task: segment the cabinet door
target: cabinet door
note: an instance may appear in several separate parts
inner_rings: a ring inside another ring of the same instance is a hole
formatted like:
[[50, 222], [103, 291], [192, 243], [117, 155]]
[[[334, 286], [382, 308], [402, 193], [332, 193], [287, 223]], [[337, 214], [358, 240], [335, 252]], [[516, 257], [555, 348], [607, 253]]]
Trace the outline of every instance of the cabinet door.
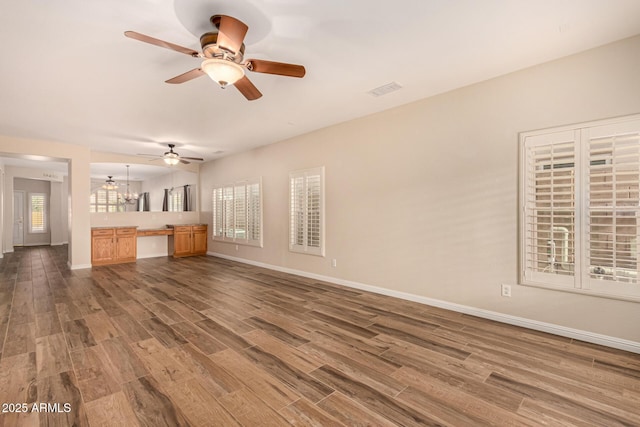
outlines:
[[193, 254], [206, 254], [207, 250], [207, 226], [193, 226]]
[[127, 235], [123, 236], [117, 236], [116, 253], [118, 261], [135, 261], [137, 256], [136, 243], [136, 236]]
[[100, 236], [92, 236], [92, 264], [110, 263], [114, 260], [115, 256], [115, 251], [114, 238], [112, 235]]
[[[174, 256], [181, 256], [190, 255], [192, 251], [192, 244], [191, 233], [190, 229], [184, 230], [178, 230], [177, 226], [173, 236], [174, 242]], [[184, 227], [178, 227], [181, 229]]]

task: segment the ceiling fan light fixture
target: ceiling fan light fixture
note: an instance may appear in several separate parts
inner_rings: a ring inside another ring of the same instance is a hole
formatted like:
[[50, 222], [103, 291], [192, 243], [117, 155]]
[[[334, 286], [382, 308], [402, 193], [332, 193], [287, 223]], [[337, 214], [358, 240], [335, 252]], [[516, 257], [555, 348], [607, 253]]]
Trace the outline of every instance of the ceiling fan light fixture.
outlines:
[[108, 176], [108, 178], [102, 186], [103, 189], [110, 190], [114, 190], [118, 188], [118, 186], [114, 180], [113, 181], [112, 176]]
[[176, 165], [178, 164], [180, 160], [178, 155], [174, 153], [170, 152], [171, 153], [166, 153], [163, 159], [166, 164], [171, 166]]
[[200, 68], [213, 80], [223, 88], [224, 88], [228, 85], [232, 85], [242, 78], [244, 75], [244, 68], [238, 64], [228, 60], [216, 58], [210, 58], [203, 61]]

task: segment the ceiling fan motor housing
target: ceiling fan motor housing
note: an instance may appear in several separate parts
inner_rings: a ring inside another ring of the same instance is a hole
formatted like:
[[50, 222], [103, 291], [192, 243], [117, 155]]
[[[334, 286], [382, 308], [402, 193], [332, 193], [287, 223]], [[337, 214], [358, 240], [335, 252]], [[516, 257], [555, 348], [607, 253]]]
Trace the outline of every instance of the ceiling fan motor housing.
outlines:
[[239, 64], [242, 62], [244, 56], [245, 48], [244, 42], [239, 51], [240, 52], [235, 53], [220, 47], [217, 43], [218, 33], [216, 32], [207, 32], [200, 37], [200, 42], [203, 54], [207, 58], [223, 58]]

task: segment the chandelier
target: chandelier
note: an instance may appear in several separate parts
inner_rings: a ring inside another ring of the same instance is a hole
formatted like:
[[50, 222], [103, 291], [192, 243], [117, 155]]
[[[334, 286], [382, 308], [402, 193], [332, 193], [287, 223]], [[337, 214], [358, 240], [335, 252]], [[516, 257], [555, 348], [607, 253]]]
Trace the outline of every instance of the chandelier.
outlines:
[[122, 194], [119, 194], [120, 198], [120, 203], [128, 205], [132, 205], [136, 203], [139, 197], [138, 193], [133, 193], [130, 191], [129, 174], [129, 169], [130, 165], [126, 165], [127, 171], [126, 192]]

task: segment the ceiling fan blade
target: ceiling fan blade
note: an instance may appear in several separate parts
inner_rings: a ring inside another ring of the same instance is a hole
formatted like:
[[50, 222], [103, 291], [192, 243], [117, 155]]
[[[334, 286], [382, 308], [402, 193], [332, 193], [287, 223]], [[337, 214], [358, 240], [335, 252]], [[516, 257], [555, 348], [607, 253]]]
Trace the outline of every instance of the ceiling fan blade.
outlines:
[[215, 15], [210, 18], [211, 23], [218, 28], [217, 45], [234, 53], [238, 53], [242, 46], [244, 38], [248, 30], [248, 26], [235, 18], [225, 15]]
[[204, 161], [204, 159], [203, 158], [191, 157], [184, 156], [180, 156], [180, 159], [194, 160], [199, 161]]
[[246, 76], [243, 76], [241, 79], [234, 83], [234, 86], [244, 95], [247, 100], [255, 100], [261, 97], [262, 95], [260, 92]]
[[166, 83], [175, 84], [183, 83], [201, 76], [205, 74], [200, 68], [196, 68], [177, 76], [165, 81]]
[[255, 59], [249, 59], [247, 62], [247, 68], [251, 71], [255, 72], [302, 78], [306, 73], [305, 66], [300, 65]]
[[137, 153], [136, 155], [140, 156], [151, 157], [157, 158], [161, 158], [164, 156], [159, 155], [149, 154]]
[[195, 51], [195, 50], [184, 47], [168, 42], [148, 36], [143, 34], [132, 31], [127, 31], [123, 34], [127, 37], [144, 42], [161, 47], [162, 47], [186, 54], [193, 57], [197, 57], [201, 56], [199, 52]]
[[186, 160], [185, 160], [182, 158], [179, 159], [180, 163], [186, 164], [190, 164], [190, 162]]

